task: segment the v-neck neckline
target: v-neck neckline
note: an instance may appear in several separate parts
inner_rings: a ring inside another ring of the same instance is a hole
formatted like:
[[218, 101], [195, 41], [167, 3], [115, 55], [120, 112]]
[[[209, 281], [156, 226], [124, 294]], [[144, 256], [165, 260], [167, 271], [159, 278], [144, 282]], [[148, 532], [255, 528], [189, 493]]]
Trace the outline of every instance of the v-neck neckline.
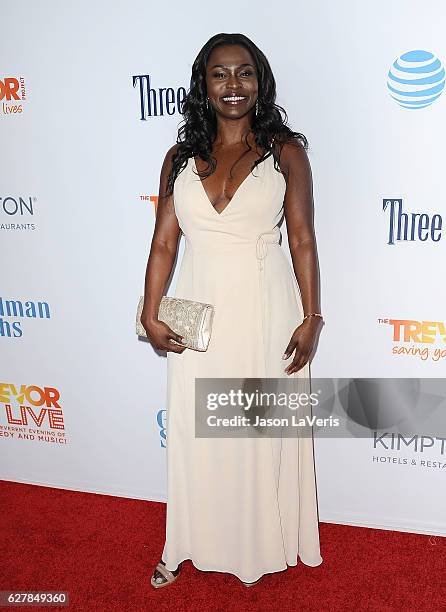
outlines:
[[[208, 204], [212, 209], [217, 216], [220, 217], [225, 214], [228, 208], [229, 208], [241, 189], [245, 184], [248, 180], [252, 173], [251, 169], [249, 173], [245, 178], [240, 184], [233, 196], [230, 200], [226, 206], [220, 213], [216, 210], [211, 201], [205, 189], [203, 182], [199, 176], [194, 155], [193, 157], [192, 155], [193, 167], [201, 187], [202, 192]], [[258, 168], [259, 164], [255, 167]]]

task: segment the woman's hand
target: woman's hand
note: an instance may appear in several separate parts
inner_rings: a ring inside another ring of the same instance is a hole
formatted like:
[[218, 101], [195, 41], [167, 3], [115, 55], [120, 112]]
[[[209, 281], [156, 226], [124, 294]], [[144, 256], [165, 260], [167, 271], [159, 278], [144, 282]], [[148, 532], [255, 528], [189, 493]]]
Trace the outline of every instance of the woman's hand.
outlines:
[[316, 341], [317, 336], [322, 326], [322, 319], [319, 317], [310, 317], [302, 322], [295, 330], [287, 347], [283, 358], [287, 359], [295, 348], [296, 350], [293, 360], [285, 369], [285, 373], [289, 375], [298, 371], [306, 365], [313, 351]]
[[170, 351], [177, 353], [183, 353], [187, 347], [183, 346], [179, 346], [171, 341], [172, 340], [179, 342], [183, 342], [183, 337], [175, 332], [164, 322], [157, 320], [148, 320], [142, 313], [141, 318], [141, 323], [145, 330], [147, 335], [147, 337], [155, 349], [159, 350]]

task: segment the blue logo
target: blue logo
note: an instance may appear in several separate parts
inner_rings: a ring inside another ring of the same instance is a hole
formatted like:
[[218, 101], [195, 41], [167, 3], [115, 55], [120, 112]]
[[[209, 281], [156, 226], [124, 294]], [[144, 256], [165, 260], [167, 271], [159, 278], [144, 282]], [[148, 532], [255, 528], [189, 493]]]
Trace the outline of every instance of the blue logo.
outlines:
[[149, 74], [144, 75], [134, 75], [132, 78], [133, 87], [136, 88], [139, 84], [140, 119], [145, 121], [149, 117], [156, 117], [168, 115], [181, 114], [181, 102], [186, 95], [186, 91], [184, 87], [178, 87], [176, 90], [171, 87], [160, 87], [156, 89], [151, 86], [151, 79]]
[[156, 420], [159, 427], [160, 433], [160, 447], [162, 448], [166, 448], [166, 443], [167, 439], [166, 432], [166, 426], [165, 422], [166, 414], [166, 409], [161, 409], [157, 412], [156, 416]]
[[23, 332], [21, 319], [51, 319], [51, 312], [49, 304], [43, 301], [34, 302], [30, 300], [23, 302], [19, 300], [8, 300], [0, 296], [0, 338], [7, 337], [23, 337]]
[[431, 215], [426, 213], [403, 212], [403, 198], [387, 198], [383, 200], [383, 211], [389, 214], [389, 227], [387, 244], [394, 245], [399, 242], [429, 241], [438, 242], [442, 239], [442, 218], [440, 214]]
[[388, 73], [387, 85], [391, 96], [400, 106], [410, 109], [420, 109], [431, 105], [441, 94], [445, 86], [445, 70], [439, 59], [432, 52], [421, 50], [414, 50], [403, 54], [395, 60]]

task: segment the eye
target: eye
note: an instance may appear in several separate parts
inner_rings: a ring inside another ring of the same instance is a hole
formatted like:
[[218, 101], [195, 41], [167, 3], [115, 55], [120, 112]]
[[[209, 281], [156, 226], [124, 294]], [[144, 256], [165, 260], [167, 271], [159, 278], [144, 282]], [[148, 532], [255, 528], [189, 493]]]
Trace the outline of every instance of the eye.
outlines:
[[242, 72], [241, 75], [245, 75], [250, 76], [254, 74], [253, 71], [249, 70], [246, 70]]
[[213, 76], [218, 78], [222, 76], [224, 77], [225, 75], [225, 73], [224, 73], [220, 71], [221, 72], [217, 72], [213, 73]]

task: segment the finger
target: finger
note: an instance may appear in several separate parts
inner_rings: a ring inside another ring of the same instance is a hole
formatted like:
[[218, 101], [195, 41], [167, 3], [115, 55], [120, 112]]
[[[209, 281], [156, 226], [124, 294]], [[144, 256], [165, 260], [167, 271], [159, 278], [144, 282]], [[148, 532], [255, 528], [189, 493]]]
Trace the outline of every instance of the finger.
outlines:
[[288, 345], [283, 356], [282, 355], [282, 359], [287, 359], [295, 348], [297, 347], [297, 342], [292, 340], [291, 340]]
[[172, 340], [174, 340], [179, 343], [183, 343], [184, 339], [183, 336], [180, 335], [174, 332], [172, 332], [168, 334], [168, 338]]
[[184, 346], [177, 345], [172, 342], [170, 342], [169, 345], [165, 350], [177, 353], [181, 353], [187, 348]]
[[306, 365], [308, 361], [308, 357], [305, 355], [297, 365], [296, 368], [296, 372], [299, 371]]
[[296, 353], [292, 362], [285, 368], [285, 372], [288, 374], [295, 372], [298, 367], [303, 360], [304, 355], [300, 352], [296, 351]]
[[287, 374], [292, 374], [299, 371], [300, 370], [305, 366], [308, 361], [308, 357], [305, 356], [300, 359], [296, 360], [295, 360], [290, 364], [286, 370]]

